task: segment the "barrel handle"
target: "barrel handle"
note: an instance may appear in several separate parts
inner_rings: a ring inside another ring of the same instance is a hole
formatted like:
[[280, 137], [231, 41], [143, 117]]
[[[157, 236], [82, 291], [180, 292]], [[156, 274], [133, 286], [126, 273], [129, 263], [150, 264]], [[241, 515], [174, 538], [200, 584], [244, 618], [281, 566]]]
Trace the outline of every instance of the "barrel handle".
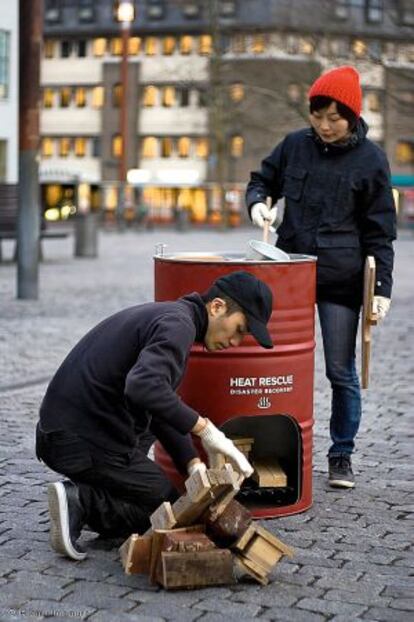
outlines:
[[164, 255], [164, 251], [167, 246], [167, 244], [161, 243], [157, 243], [155, 246], [155, 255], [158, 256], [163, 257]]

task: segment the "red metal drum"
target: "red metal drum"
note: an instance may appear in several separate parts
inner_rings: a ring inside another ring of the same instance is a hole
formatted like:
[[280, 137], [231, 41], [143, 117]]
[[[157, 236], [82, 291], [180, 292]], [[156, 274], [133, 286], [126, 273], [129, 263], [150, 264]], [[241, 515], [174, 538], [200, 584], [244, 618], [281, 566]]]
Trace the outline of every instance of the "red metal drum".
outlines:
[[[312, 440], [313, 420], [314, 336], [314, 318], [316, 266], [314, 257], [291, 255], [291, 262], [245, 260], [241, 253], [180, 253], [155, 256], [155, 301], [173, 300], [192, 291], [205, 292], [216, 278], [237, 270], [246, 270], [266, 282], [273, 292], [274, 306], [269, 327], [275, 346], [273, 350], [263, 349], [248, 335], [240, 347], [210, 353], [197, 344], [192, 349], [187, 370], [179, 391], [183, 400], [212, 421], [230, 437], [248, 436], [255, 439], [249, 460], [277, 458], [286, 473], [288, 485], [283, 489], [250, 490], [244, 487], [240, 500], [247, 505], [255, 517], [265, 518], [300, 513], [312, 505]], [[168, 455], [157, 442], [154, 457], [177, 487], [182, 488], [182, 481]]]

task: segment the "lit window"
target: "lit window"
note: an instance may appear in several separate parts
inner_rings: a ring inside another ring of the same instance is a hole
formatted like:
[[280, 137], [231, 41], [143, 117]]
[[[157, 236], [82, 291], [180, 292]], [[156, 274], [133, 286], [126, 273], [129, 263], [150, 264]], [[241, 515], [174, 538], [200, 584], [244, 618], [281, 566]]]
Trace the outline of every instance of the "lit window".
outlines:
[[177, 149], [178, 147], [178, 156], [182, 158], [184, 158], [189, 157], [190, 153], [190, 147], [191, 143], [190, 138], [186, 137], [180, 137], [178, 140]]
[[112, 106], [115, 107], [120, 107], [122, 100], [122, 85], [120, 84], [115, 84], [112, 89]]
[[399, 164], [414, 164], [414, 143], [408, 142], [398, 142], [396, 148], [396, 159]]
[[141, 152], [141, 158], [154, 158], [158, 156], [158, 139], [155, 137], [149, 136], [142, 139], [142, 143]]
[[128, 46], [128, 51], [129, 55], [137, 55], [140, 53], [141, 47], [141, 39], [138, 37], [132, 37], [129, 39]]
[[104, 38], [95, 38], [93, 42], [93, 53], [95, 57], [101, 57], [106, 54], [107, 44], [107, 40]]
[[260, 54], [264, 52], [265, 50], [265, 36], [262, 34], [255, 34], [254, 36], [253, 34], [251, 49], [254, 54]]
[[188, 35], [185, 35], [180, 38], [180, 53], [184, 55], [187, 55], [191, 53], [193, 48], [193, 37]]
[[212, 39], [210, 35], [201, 35], [199, 38], [199, 53], [202, 55], [207, 55], [211, 54], [212, 50]]
[[53, 107], [54, 99], [54, 92], [51, 88], [47, 88], [43, 90], [43, 107], [45, 108], [49, 108]]
[[56, 41], [48, 39], [44, 41], [44, 57], [47, 58], [54, 58], [55, 54]]
[[231, 40], [231, 51], [235, 54], [241, 54], [246, 52], [246, 40], [244, 35], [234, 35]]
[[42, 157], [46, 157], [45, 158], [54, 156], [53, 155], [54, 149], [54, 144], [52, 139], [50, 138], [43, 138], [42, 141], [41, 145], [41, 149]]
[[367, 50], [367, 46], [365, 42], [361, 40], [356, 40], [353, 42], [352, 49], [355, 56], [360, 58], [366, 56]]
[[245, 91], [244, 86], [242, 83], [235, 83], [230, 86], [230, 96], [233, 101], [237, 103], [243, 100], [245, 95]]
[[209, 154], [209, 141], [207, 138], [201, 137], [203, 138], [197, 138], [196, 141], [196, 145], [195, 152], [197, 157], [202, 158], [207, 158]]
[[380, 112], [380, 101], [379, 94], [375, 92], [371, 92], [366, 95], [366, 99], [367, 109], [372, 112]]
[[231, 139], [230, 152], [232, 157], [237, 158], [239, 158], [243, 156], [244, 144], [244, 140], [242, 136], [233, 136]]
[[69, 155], [71, 148], [71, 139], [67, 137], [64, 137], [59, 140], [59, 156], [62, 157], [66, 157]]
[[71, 56], [72, 50], [72, 42], [67, 40], [63, 40], [62, 42], [61, 40], [61, 57], [63, 58], [67, 58]]
[[92, 93], [92, 107], [95, 108], [101, 108], [104, 104], [104, 87], [102, 86], [97, 86], [93, 88]]
[[176, 103], [176, 97], [175, 88], [171, 86], [168, 86], [163, 88], [162, 97], [162, 105], [165, 107], [171, 107], [175, 105]]
[[156, 54], [157, 52], [157, 39], [154, 37], [147, 37], [145, 40], [145, 54], [148, 56], [152, 56]]
[[110, 51], [113, 56], [118, 56], [122, 55], [122, 39], [118, 37], [110, 39]]
[[145, 107], [153, 107], [157, 105], [158, 101], [158, 90], [155, 86], [151, 85], [149, 85], [144, 87], [143, 94], [142, 102]]
[[301, 98], [301, 90], [299, 85], [293, 83], [288, 86], [287, 90], [288, 98], [291, 103], [295, 103], [295, 104], [299, 102]]
[[112, 141], [112, 156], [115, 158], [120, 158], [122, 153], [122, 137], [118, 134], [113, 136]]
[[86, 89], [83, 87], [77, 87], [75, 93], [75, 102], [77, 107], [85, 107], [86, 105]]
[[82, 137], [79, 137], [74, 139], [74, 151], [76, 156], [79, 157], [84, 157], [86, 154], [86, 139]]
[[168, 137], [163, 137], [161, 140], [161, 157], [166, 158], [171, 157], [173, 150], [173, 142], [172, 138]]
[[165, 37], [163, 40], [163, 47], [162, 45], [164, 55], [171, 55], [175, 52], [176, 41], [174, 37]]
[[72, 95], [72, 89], [69, 87], [62, 87], [60, 90], [60, 107], [61, 107], [65, 108], [70, 106]]
[[299, 41], [299, 52], [302, 54], [308, 55], [312, 55], [314, 53], [315, 49], [315, 45], [313, 41], [307, 38], [301, 38]]

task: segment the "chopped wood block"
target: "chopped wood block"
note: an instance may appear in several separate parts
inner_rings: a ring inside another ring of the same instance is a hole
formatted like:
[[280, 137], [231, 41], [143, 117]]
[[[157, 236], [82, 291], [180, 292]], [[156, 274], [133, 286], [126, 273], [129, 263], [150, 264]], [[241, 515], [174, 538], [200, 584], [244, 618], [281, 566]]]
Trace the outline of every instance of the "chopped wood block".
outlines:
[[250, 525], [246, 531], [232, 548], [236, 550], [239, 557], [246, 563], [255, 564], [255, 572], [261, 569], [263, 574], [268, 574], [272, 569], [276, 565], [283, 555], [293, 556], [293, 549], [283, 543], [260, 525]]
[[211, 483], [208, 476], [206, 472], [196, 471], [185, 481], [185, 487], [188, 495], [192, 501], [197, 502], [200, 498], [204, 498], [206, 492], [210, 491], [211, 487]]
[[202, 515], [212, 502], [213, 498], [210, 490], [205, 490], [204, 497], [200, 497], [195, 503], [187, 494], [182, 496], [173, 504], [172, 508], [177, 526], [187, 526], [199, 521]]
[[216, 547], [213, 541], [204, 533], [200, 533], [181, 531], [175, 531], [173, 530], [165, 534], [162, 549], [163, 551], [192, 552], [202, 551], [215, 549]]
[[168, 502], [163, 502], [153, 513], [150, 517], [150, 521], [153, 529], [172, 529], [176, 524], [176, 519], [173, 512], [171, 504]]
[[157, 575], [160, 571], [161, 555], [164, 544], [164, 539], [173, 533], [178, 534], [190, 534], [195, 535], [202, 534], [205, 529], [204, 525], [195, 525], [190, 527], [179, 528], [172, 530], [154, 530], [152, 538], [152, 545], [150, 555], [149, 572], [149, 576], [151, 583], [155, 584]]
[[239, 569], [243, 574], [247, 574], [263, 585], [267, 585], [269, 581], [266, 573], [263, 573], [263, 569], [259, 566], [247, 559], [237, 554], [234, 556], [234, 560], [237, 565]]
[[209, 462], [209, 467], [213, 469], [218, 469], [223, 468], [226, 462], [226, 459], [224, 455], [220, 454], [214, 454], [211, 458]]
[[256, 459], [253, 461], [254, 471], [252, 478], [259, 483], [259, 487], [287, 487], [287, 478], [286, 474], [280, 466], [278, 461], [275, 459]]
[[233, 570], [233, 559], [230, 550], [216, 549], [214, 550], [190, 553], [170, 552], [161, 552], [161, 572], [159, 578], [159, 582], [165, 589], [194, 588], [212, 585], [218, 585], [233, 584], [235, 581]]
[[221, 547], [228, 547], [234, 544], [243, 534], [251, 523], [252, 519], [250, 512], [245, 507], [232, 498], [227, 505], [217, 517], [214, 512], [214, 505], [210, 507], [206, 515], [206, 526], [209, 536]]
[[247, 448], [247, 451], [250, 451], [254, 443], [255, 439], [252, 437], [233, 437], [235, 438], [231, 438], [232, 441], [239, 450], [242, 447]]
[[260, 525], [256, 523], [256, 532], [265, 539], [276, 548], [278, 548], [282, 553], [282, 554], [291, 558], [294, 556], [294, 549], [284, 543], [279, 539], [267, 530]]
[[123, 567], [126, 574], [145, 574], [149, 573], [152, 542], [152, 536], [140, 536], [136, 534], [132, 534], [121, 546], [119, 550]]

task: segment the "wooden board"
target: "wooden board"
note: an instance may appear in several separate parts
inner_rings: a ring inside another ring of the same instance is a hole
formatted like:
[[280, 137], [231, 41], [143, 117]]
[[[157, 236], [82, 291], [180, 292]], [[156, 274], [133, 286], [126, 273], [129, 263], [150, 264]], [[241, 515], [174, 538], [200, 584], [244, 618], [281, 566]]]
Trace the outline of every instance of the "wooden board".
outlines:
[[213, 506], [210, 507], [206, 517], [206, 528], [208, 533], [217, 545], [221, 547], [228, 547], [237, 542], [252, 522], [251, 512], [236, 500], [232, 499], [221, 513], [217, 517], [212, 510]]
[[253, 460], [252, 464], [254, 468], [254, 472], [252, 477], [259, 485], [259, 487], [287, 487], [287, 476], [281, 467], [277, 459], [273, 458], [261, 459], [258, 458]]
[[122, 545], [119, 550], [123, 567], [126, 574], [149, 574], [152, 543], [152, 536], [140, 536], [137, 534], [132, 534]]
[[150, 555], [149, 571], [148, 571], [150, 582], [154, 584], [157, 582], [157, 578], [160, 572], [161, 557], [161, 553], [164, 547], [164, 541], [171, 533], [180, 534], [191, 534], [191, 536], [196, 536], [200, 534], [204, 534], [205, 529], [204, 525], [194, 525], [194, 526], [183, 528], [179, 528], [172, 530], [154, 530], [152, 537], [152, 545]]
[[190, 553], [191, 552], [161, 552], [161, 573], [159, 577], [160, 584], [166, 589], [185, 589], [202, 587], [210, 585], [223, 585], [235, 583], [235, 579], [233, 569], [233, 558], [231, 552], [225, 549], [216, 549], [214, 550]]
[[375, 257], [369, 256], [365, 260], [363, 299], [361, 333], [361, 385], [363, 389], [368, 388], [369, 382], [369, 375], [371, 351], [371, 326], [376, 325], [378, 320], [377, 315], [373, 313], [373, 302], [375, 285], [376, 271]]

